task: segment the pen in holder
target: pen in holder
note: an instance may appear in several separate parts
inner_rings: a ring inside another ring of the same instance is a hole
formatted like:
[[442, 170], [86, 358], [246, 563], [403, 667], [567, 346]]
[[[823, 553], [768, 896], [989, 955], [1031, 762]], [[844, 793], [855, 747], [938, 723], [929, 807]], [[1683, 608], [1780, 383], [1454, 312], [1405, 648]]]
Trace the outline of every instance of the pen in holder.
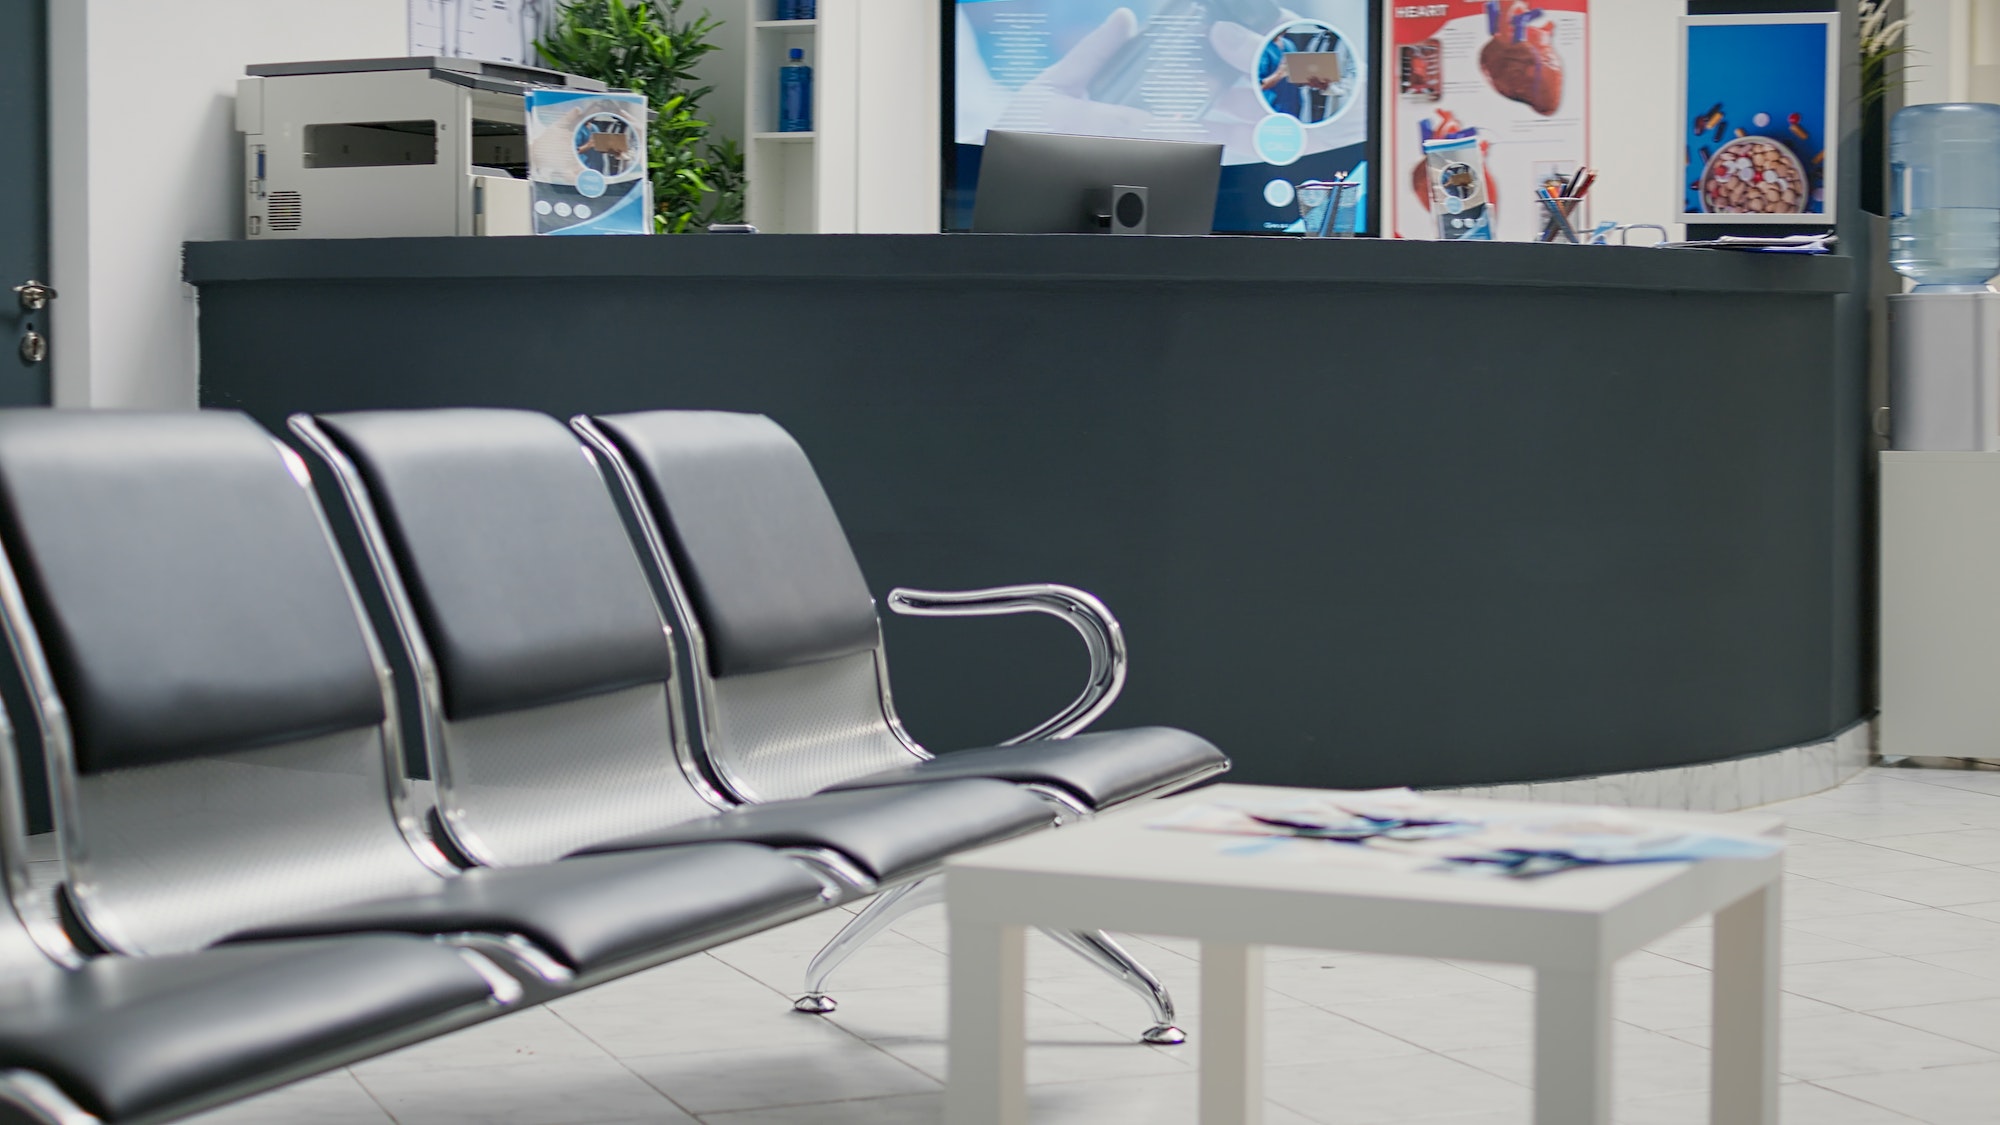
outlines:
[[1359, 206], [1362, 183], [1357, 181], [1307, 181], [1296, 188], [1296, 200], [1302, 217], [1304, 232], [1308, 238], [1350, 238], [1358, 236]]
[[1578, 232], [1572, 220], [1578, 214], [1583, 198], [1577, 195], [1554, 195], [1545, 190], [1537, 194], [1544, 209], [1542, 229], [1538, 242], [1578, 245], [1584, 244], [1584, 239]]

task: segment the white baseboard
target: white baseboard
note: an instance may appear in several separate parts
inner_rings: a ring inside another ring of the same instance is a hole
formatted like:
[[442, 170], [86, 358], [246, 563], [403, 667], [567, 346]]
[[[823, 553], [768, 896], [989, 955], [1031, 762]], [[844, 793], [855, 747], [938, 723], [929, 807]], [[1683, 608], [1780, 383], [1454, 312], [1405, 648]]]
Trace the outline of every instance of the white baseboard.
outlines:
[[1437, 794], [1626, 807], [1733, 811], [1807, 795], [1832, 788], [1868, 767], [1874, 754], [1875, 728], [1873, 719], [1860, 722], [1825, 741], [1714, 763], [1540, 782], [1479, 786], [1426, 791]]

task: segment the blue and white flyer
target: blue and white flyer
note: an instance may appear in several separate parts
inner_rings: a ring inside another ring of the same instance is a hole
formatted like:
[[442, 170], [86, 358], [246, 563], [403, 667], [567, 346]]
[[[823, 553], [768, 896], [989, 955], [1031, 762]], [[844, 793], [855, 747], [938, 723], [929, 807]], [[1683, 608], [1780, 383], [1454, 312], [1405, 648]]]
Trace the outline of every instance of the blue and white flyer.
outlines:
[[647, 166], [646, 128], [648, 107], [642, 95], [626, 92], [587, 93], [561, 90], [533, 90], [527, 95], [526, 108], [534, 234], [542, 235], [647, 234], [652, 232], [651, 186]]

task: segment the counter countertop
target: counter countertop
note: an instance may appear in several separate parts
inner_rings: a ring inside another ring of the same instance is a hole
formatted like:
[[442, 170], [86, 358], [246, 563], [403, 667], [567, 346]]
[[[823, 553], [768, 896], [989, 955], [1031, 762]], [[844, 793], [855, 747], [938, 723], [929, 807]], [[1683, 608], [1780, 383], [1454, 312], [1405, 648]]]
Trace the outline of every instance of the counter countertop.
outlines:
[[1137, 284], [1282, 283], [1482, 286], [1820, 294], [1848, 292], [1853, 284], [1853, 260], [1838, 254], [1818, 257], [1642, 248], [1226, 236], [1200, 238], [1081, 235], [719, 235], [690, 237], [564, 238], [545, 237], [345, 239], [196, 242], [185, 245], [185, 280], [200, 285], [273, 280], [425, 280], [499, 278], [869, 279], [1117, 282]]

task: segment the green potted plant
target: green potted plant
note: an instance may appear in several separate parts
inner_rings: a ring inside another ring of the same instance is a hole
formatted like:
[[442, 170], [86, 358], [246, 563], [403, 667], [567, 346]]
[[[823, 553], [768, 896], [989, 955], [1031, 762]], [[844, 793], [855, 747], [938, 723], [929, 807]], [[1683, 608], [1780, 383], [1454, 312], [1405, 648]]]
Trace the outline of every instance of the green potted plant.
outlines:
[[1906, 84], [1909, 52], [1906, 36], [1909, 21], [1892, 9], [1895, 0], [1859, 0], [1861, 155], [1862, 159], [1861, 202], [1863, 210], [1876, 215], [1887, 214], [1887, 161], [1888, 125], [1892, 107], [1900, 104], [1900, 96]]
[[695, 84], [696, 62], [718, 48], [706, 39], [720, 24], [707, 12], [686, 21], [680, 17], [685, 0], [573, 0], [558, 11], [537, 49], [549, 66], [645, 95], [656, 115], [648, 128], [648, 161], [655, 199], [654, 225], [657, 233], [703, 231], [710, 222], [741, 222], [744, 204], [743, 158], [734, 142], [709, 138], [710, 124], [699, 116], [699, 102], [713, 87]]

